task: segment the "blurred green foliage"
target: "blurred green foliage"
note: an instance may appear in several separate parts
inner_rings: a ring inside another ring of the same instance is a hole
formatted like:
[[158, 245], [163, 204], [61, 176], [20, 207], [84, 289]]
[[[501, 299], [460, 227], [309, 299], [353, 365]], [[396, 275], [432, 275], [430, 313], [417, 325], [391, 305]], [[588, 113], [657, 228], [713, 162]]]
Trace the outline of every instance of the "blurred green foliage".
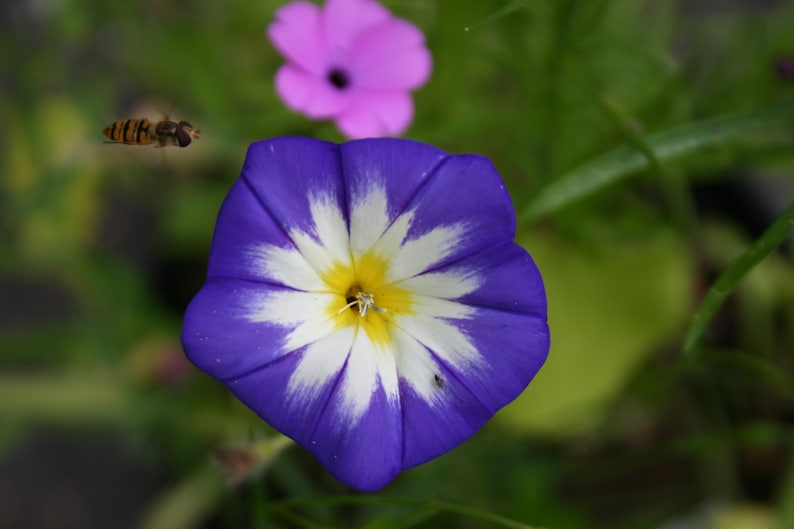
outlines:
[[[688, 324], [708, 285], [770, 224], [794, 195], [794, 137], [791, 116], [745, 135], [696, 147], [685, 158], [668, 159], [645, 137], [710, 117], [759, 110], [794, 98], [794, 79], [775, 65], [794, 57], [794, 6], [789, 2], [670, 2], [603, 0], [391, 0], [385, 5], [424, 30], [435, 61], [432, 79], [416, 96], [416, 118], [407, 136], [456, 152], [476, 152], [490, 157], [506, 180], [519, 212], [597, 155], [621, 148], [646, 158], [632, 182], [622, 179], [520, 224], [518, 239], [535, 256], [547, 282], [553, 345], [548, 363], [524, 395], [460, 448], [402, 476], [374, 502], [351, 496], [300, 449], [255, 451], [266, 471], [228, 490], [208, 455], [233, 445], [244, 464], [248, 448], [278, 437], [217, 384], [188, 365], [179, 346], [181, 312], [202, 282], [217, 209], [238, 172], [249, 142], [278, 135], [304, 135], [341, 142], [333, 124], [310, 122], [286, 109], [275, 96], [272, 77], [281, 61], [263, 33], [280, 1], [145, 0], [138, 2], [65, 0], [9, 4], [0, 25], [1, 86], [0, 177], [0, 461], [11, 461], [37, 427], [119, 432], [134, 456], [171, 484], [135, 518], [115, 527], [479, 527], [503, 524], [488, 514], [555, 529], [586, 527], [623, 528], [680, 527], [794, 527], [793, 403], [794, 387], [794, 277], [791, 245], [763, 261], [733, 291], [702, 342], [696, 362], [687, 362], [680, 349]], [[202, 138], [185, 150], [107, 145], [100, 131], [114, 120], [165, 115], [190, 121], [202, 130]], [[720, 190], [737, 183], [772, 192], [765, 202], [747, 192], [732, 206]]]

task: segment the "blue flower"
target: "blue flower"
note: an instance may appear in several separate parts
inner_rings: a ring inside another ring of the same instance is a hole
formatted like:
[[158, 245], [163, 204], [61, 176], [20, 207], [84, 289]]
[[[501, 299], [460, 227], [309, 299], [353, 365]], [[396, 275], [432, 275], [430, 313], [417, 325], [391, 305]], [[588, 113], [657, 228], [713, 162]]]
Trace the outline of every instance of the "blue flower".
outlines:
[[513, 242], [516, 218], [503, 182], [488, 159], [475, 155], [450, 155], [432, 146], [403, 139], [367, 139], [338, 145], [311, 139], [287, 137], [258, 142], [250, 146], [242, 172], [221, 208], [212, 245], [207, 280], [186, 311], [182, 339], [186, 353], [198, 367], [224, 383], [242, 401], [266, 421], [313, 453], [339, 481], [369, 492], [387, 485], [399, 472], [439, 456], [473, 435], [494, 413], [519, 395], [544, 363], [549, 347], [545, 291], [539, 271], [525, 250]]

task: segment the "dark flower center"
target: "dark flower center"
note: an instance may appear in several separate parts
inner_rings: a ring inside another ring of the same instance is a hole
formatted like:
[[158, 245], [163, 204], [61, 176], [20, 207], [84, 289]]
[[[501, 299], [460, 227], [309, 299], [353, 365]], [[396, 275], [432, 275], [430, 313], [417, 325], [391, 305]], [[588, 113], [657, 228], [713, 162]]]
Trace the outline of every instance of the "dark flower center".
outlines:
[[350, 304], [357, 303], [357, 296], [364, 290], [360, 286], [356, 285], [352, 285], [346, 293], [346, 303]]
[[386, 309], [377, 306], [374, 301], [374, 294], [370, 292], [365, 292], [359, 285], [353, 285], [348, 290], [345, 295], [347, 305], [338, 310], [338, 315], [357, 304], [359, 313], [362, 316], [366, 316], [367, 312], [371, 309], [376, 312], [385, 313]]
[[338, 68], [334, 68], [329, 71], [327, 77], [328, 81], [336, 88], [340, 90], [344, 90], [346, 88], [350, 85], [350, 80], [348, 75], [345, 71]]

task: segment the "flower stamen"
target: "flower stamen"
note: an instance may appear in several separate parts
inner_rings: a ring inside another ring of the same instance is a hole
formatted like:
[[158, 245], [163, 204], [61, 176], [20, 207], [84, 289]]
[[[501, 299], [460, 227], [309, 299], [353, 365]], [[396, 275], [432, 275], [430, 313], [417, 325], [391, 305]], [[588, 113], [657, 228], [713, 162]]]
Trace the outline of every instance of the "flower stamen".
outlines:
[[[376, 312], [383, 313], [387, 311], [385, 308], [378, 307], [374, 302], [374, 294], [370, 292], [359, 291], [353, 296], [347, 296], [348, 304], [338, 310], [338, 314], [340, 314], [349, 308], [355, 305], [358, 305], [359, 314], [363, 317], [366, 316], [367, 312], [371, 309]], [[359, 287], [353, 287], [357, 289]]]

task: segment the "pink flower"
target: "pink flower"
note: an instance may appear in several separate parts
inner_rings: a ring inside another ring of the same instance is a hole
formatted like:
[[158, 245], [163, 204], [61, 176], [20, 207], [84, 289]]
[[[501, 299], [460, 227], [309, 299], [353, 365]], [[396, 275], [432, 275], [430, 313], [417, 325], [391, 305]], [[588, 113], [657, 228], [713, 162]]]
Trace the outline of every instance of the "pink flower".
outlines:
[[426, 83], [432, 68], [431, 56], [424, 43], [424, 36], [418, 28], [404, 20], [396, 18], [384, 7], [373, 0], [328, 0], [323, 8], [305, 1], [293, 2], [276, 11], [276, 20], [268, 27], [268, 37], [289, 62], [277, 71], [275, 82], [277, 92], [288, 107], [314, 119], [333, 119], [341, 131], [350, 139], [402, 134], [413, 118], [413, 103], [410, 92]]

